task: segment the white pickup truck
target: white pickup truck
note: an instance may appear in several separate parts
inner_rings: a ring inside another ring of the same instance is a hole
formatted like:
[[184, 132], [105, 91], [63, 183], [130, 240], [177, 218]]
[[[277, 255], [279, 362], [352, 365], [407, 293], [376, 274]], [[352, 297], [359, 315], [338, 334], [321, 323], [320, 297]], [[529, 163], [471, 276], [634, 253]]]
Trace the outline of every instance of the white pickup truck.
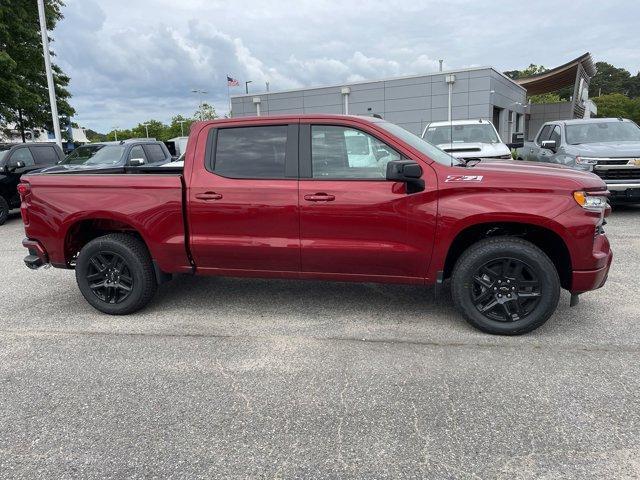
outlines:
[[460, 120], [436, 122], [429, 123], [423, 131], [422, 138], [426, 141], [457, 158], [464, 159], [478, 158], [511, 159], [511, 150], [502, 141], [493, 124], [489, 120], [477, 119], [475, 120]]

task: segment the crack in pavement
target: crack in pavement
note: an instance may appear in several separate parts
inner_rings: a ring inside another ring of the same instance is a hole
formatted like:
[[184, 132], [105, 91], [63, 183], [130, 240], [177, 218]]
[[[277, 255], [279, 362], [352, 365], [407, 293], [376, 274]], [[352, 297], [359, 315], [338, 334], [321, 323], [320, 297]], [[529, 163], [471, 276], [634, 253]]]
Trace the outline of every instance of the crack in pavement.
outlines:
[[501, 349], [523, 349], [537, 351], [569, 352], [636, 353], [640, 352], [640, 345], [620, 345], [612, 344], [585, 346], [587, 345], [550, 345], [534, 344], [528, 345], [473, 342], [441, 341], [401, 339], [387, 338], [374, 338], [352, 337], [346, 336], [342, 337], [303, 335], [269, 335], [231, 334], [196, 332], [184, 332], [180, 333], [164, 332], [113, 332], [84, 330], [72, 331], [50, 330], [24, 330], [0, 329], [0, 335], [12, 335], [18, 337], [65, 337], [76, 336], [97, 337], [101, 336], [155, 338], [202, 338], [240, 340], [265, 340], [292, 339], [335, 342], [412, 345], [434, 347], [460, 348]]

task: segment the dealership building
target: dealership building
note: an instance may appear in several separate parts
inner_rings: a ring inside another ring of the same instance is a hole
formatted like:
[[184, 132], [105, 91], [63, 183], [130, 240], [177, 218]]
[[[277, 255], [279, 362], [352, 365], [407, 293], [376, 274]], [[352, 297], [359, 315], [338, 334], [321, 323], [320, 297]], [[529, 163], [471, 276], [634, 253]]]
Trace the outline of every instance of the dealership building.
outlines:
[[[586, 116], [593, 112], [593, 105], [585, 106], [588, 99], [588, 83], [595, 70], [589, 53], [545, 73], [524, 79], [513, 80], [492, 67], [479, 67], [386, 79], [274, 92], [266, 92], [235, 96], [231, 97], [233, 117], [241, 116], [326, 113], [331, 114], [377, 115], [419, 135], [430, 122], [451, 120], [486, 119], [493, 121], [504, 142], [511, 142], [512, 133], [523, 131], [528, 139], [535, 134], [539, 126], [545, 121]], [[556, 90], [574, 83], [574, 94], [571, 101], [555, 104], [529, 104], [527, 98], [530, 87], [538, 94]]]

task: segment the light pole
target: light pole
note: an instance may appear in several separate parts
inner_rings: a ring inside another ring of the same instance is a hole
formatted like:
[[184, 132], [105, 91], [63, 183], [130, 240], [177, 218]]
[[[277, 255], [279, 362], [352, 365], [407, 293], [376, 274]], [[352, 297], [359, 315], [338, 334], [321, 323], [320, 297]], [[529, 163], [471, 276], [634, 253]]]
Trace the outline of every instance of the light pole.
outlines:
[[38, 0], [38, 10], [41, 33], [43, 52], [48, 88], [51, 112], [55, 138], [57, 144], [62, 150], [62, 141], [59, 121], [53, 76], [52, 72], [49, 47], [46, 20], [44, 5], [44, 0]]
[[183, 120], [178, 121], [179, 125], [180, 123], [181, 132], [181, 136], [184, 136], [183, 128], [183, 124], [187, 121]]
[[149, 138], [148, 127], [149, 123], [143, 123], [143, 125], [145, 128], [146, 133], [146, 137], [147, 139]]
[[[202, 89], [192, 89], [192, 93], [195, 93], [200, 95], [200, 99], [199, 108], [201, 111], [202, 107], [203, 103], [204, 95], [208, 93], [208, 92]], [[200, 111], [200, 119], [201, 121], [203, 119], [202, 115], [204, 114], [202, 113], [204, 112]]]
[[117, 126], [112, 127], [113, 129], [114, 134], [115, 138], [115, 141], [117, 141], [117, 130], [119, 127]]
[[246, 81], [245, 84], [245, 91], [247, 95], [248, 93], [248, 87], [249, 83], [252, 83], [252, 81]]

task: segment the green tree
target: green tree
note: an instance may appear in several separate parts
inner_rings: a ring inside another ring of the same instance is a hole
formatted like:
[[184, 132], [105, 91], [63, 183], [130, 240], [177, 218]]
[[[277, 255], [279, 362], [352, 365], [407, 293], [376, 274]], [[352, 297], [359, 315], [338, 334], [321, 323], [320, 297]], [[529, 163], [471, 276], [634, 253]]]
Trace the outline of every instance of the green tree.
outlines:
[[[131, 130], [132, 136], [136, 138], [143, 138], [147, 136], [147, 129], [150, 138], [154, 138], [158, 140], [163, 141], [168, 139], [168, 126], [160, 121], [151, 119], [145, 122], [139, 124]], [[120, 135], [117, 136], [120, 138]]]
[[628, 118], [640, 123], [640, 98], [632, 99], [621, 93], [613, 93], [592, 98], [592, 100], [596, 103], [598, 110], [598, 117]]
[[[24, 136], [24, 129], [39, 127], [53, 130], [52, 126], [47, 83], [43, 58], [37, 5], [36, 1], [14, 0], [3, 0], [0, 4], [0, 123], [16, 123]], [[69, 78], [56, 64], [52, 66], [59, 113], [65, 123], [75, 112], [68, 102], [70, 95], [67, 89]], [[45, 12], [48, 30], [51, 31], [62, 17], [61, 9], [65, 4], [60, 0], [45, 0]]]
[[557, 93], [547, 93], [543, 94], [535, 95], [529, 97], [530, 102], [534, 104], [549, 103], [557, 103], [563, 101], [562, 97]]
[[218, 118], [218, 114], [216, 113], [215, 108], [211, 105], [205, 102], [203, 102], [198, 109], [194, 114], [194, 118], [198, 120], [212, 120]]
[[605, 95], [613, 93], [619, 93], [627, 95], [631, 87], [631, 74], [625, 68], [618, 68], [606, 62], [596, 62], [597, 72], [591, 80], [589, 87], [591, 97], [595, 97], [599, 95]]
[[195, 120], [191, 118], [186, 118], [181, 115], [177, 115], [172, 118], [171, 123], [168, 128], [168, 138], [173, 138], [181, 136], [184, 134], [184, 136], [188, 136], [190, 129], [191, 125]]
[[507, 71], [503, 73], [513, 79], [524, 78], [543, 73], [549, 69], [541, 65], [530, 64], [529, 67], [522, 70], [517, 70]]

